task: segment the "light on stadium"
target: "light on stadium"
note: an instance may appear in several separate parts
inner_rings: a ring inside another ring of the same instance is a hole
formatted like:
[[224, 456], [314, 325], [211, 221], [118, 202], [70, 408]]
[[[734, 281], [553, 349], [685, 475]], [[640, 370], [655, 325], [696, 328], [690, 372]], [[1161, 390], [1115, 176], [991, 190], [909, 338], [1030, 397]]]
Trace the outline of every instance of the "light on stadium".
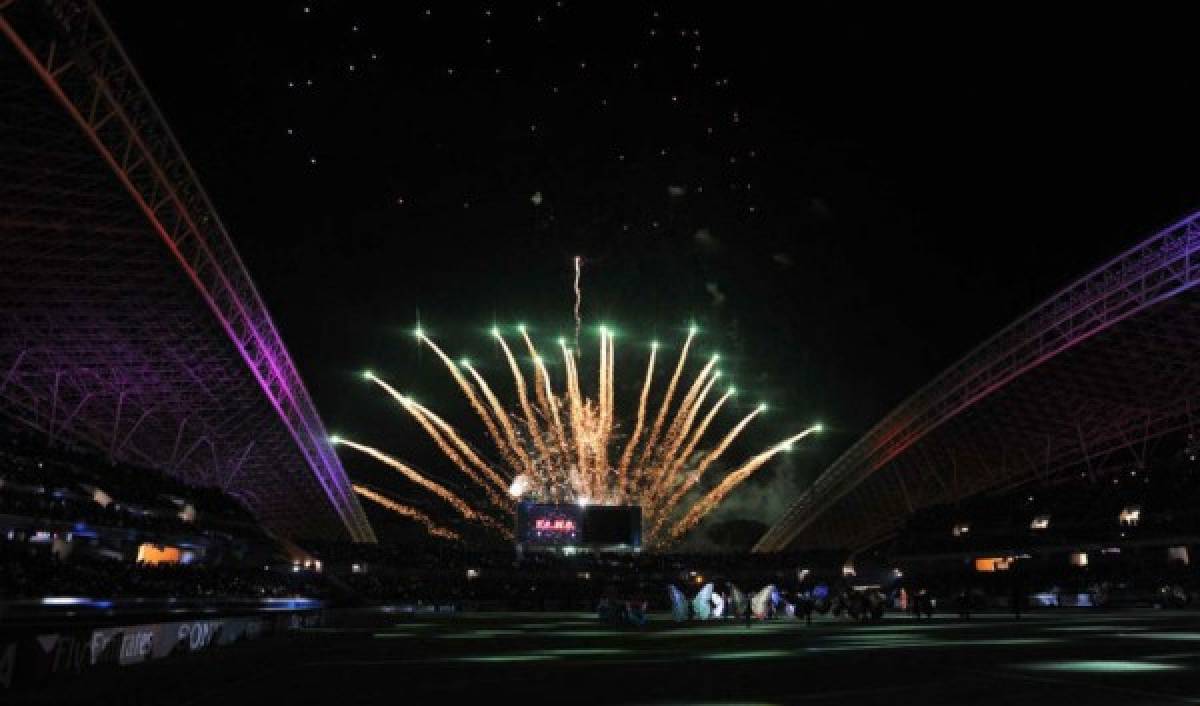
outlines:
[[818, 422], [812, 426], [814, 432], [822, 432], [824, 428], [822, 423]]
[[365, 369], [361, 374], [362, 378], [366, 380], [371, 381], [375, 379], [374, 373], [369, 369]]
[[86, 605], [90, 603], [91, 599], [82, 597], [60, 596], [48, 596], [40, 599], [41, 605], [54, 606], [65, 606]]
[[760, 403], [758, 407], [759, 412], [763, 412], [767, 411], [768, 407], [769, 406], [765, 403]]
[[500, 338], [501, 334], [500, 330], [496, 327], [492, 327], [491, 331], [491, 335], [496, 338]]
[[528, 490], [529, 484], [528, 476], [521, 474], [514, 478], [508, 490], [509, 495], [514, 498], [520, 498]]
[[420, 338], [424, 337], [424, 333], [422, 328], [419, 326], [414, 329], [413, 333], [415, 337]]
[[335, 435], [330, 435], [328, 440], [331, 444], [336, 445], [340, 443], [342, 439], [338, 435], [334, 434]]

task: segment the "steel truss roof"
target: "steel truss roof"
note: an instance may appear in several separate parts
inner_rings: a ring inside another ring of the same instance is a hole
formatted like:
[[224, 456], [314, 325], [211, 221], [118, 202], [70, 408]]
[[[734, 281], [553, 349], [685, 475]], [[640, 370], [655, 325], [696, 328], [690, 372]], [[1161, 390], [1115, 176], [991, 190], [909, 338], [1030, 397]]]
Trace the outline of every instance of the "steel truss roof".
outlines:
[[865, 548], [893, 534], [918, 509], [1080, 467], [1092, 473], [1119, 452], [1135, 464], [1142, 459], [1147, 441], [1188, 425], [1200, 391], [1200, 290], [1200, 217], [1200, 212], [1152, 237], [1090, 273], [984, 343], [900, 405], [842, 455], [813, 483], [754, 547], [757, 552], [809, 547]]
[[162, 468], [192, 483], [219, 486], [246, 503], [268, 527], [293, 536], [345, 537], [374, 542], [373, 532], [330, 444], [320, 419], [254, 285], [178, 144], [102, 16], [85, 0], [0, 0], [0, 299], [0, 409], [58, 439], [81, 441], [105, 450], [111, 459]]

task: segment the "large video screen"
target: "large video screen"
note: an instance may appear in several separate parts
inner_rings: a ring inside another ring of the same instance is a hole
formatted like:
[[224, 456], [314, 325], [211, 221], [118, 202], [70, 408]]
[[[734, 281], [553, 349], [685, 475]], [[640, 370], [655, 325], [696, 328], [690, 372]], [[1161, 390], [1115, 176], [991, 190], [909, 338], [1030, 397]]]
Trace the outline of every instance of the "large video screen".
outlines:
[[518, 519], [517, 536], [519, 541], [525, 544], [548, 546], [571, 545], [580, 544], [582, 539], [582, 508], [577, 505], [560, 504], [521, 503], [518, 508]]
[[605, 506], [595, 505], [583, 507], [573, 504], [549, 504], [526, 502], [518, 506], [516, 541], [527, 546], [585, 546], [638, 548], [641, 543], [641, 509], [635, 506]]
[[640, 507], [632, 506], [588, 506], [584, 513], [584, 541], [589, 544], [610, 546], [615, 545], [624, 545], [630, 547], [640, 547], [641, 517]]

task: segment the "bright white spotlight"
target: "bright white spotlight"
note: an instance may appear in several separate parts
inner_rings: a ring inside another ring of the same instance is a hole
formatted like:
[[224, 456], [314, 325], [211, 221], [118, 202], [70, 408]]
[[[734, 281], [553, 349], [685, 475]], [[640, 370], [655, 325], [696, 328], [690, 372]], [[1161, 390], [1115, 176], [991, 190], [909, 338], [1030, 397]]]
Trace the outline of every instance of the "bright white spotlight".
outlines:
[[509, 495], [514, 498], [520, 498], [529, 488], [529, 477], [523, 473], [515, 477], [508, 490]]

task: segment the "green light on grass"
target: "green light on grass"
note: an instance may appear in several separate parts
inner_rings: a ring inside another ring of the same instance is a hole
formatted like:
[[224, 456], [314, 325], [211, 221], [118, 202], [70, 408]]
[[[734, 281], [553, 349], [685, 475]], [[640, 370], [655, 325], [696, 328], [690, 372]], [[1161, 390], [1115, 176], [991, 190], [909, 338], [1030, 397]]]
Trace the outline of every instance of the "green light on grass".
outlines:
[[1020, 666], [1025, 669], [1041, 671], [1051, 671], [1093, 673], [1137, 673], [1178, 670], [1185, 668], [1179, 665], [1150, 662], [1122, 660], [1068, 660], [1033, 663]]
[[795, 654], [791, 650], [773, 649], [765, 649], [763, 650], [747, 650], [718, 652], [702, 655], [702, 659], [725, 661], [778, 659], [792, 656]]
[[548, 631], [544, 634], [559, 637], [599, 637], [624, 636], [629, 633], [619, 631], [592, 629], [579, 629], [575, 630], [566, 630]]
[[484, 655], [453, 658], [451, 661], [474, 663], [503, 663], [524, 662], [547, 661], [559, 659], [556, 656], [544, 654], [536, 654], [516, 653], [518, 654], [500, 655]]
[[440, 635], [438, 637], [444, 639], [487, 639], [496, 637], [513, 636], [524, 634], [520, 630], [504, 629], [479, 629]]
[[615, 648], [562, 648], [558, 649], [540, 650], [539, 654], [543, 654], [563, 657], [578, 656], [607, 656], [623, 654], [628, 654], [631, 650]]

